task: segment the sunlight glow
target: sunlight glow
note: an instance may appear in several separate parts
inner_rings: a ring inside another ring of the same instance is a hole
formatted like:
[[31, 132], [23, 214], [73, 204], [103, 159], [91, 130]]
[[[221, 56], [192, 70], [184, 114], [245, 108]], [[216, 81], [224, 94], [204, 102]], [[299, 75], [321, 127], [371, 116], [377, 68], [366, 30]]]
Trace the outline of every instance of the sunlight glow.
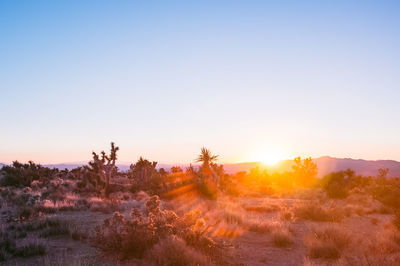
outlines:
[[261, 160], [264, 164], [269, 165], [274, 165], [278, 163], [282, 158], [275, 154], [266, 154], [265, 156], [261, 158]]
[[272, 166], [275, 165], [286, 158], [287, 158], [281, 151], [275, 150], [267, 150], [269, 151], [263, 150], [265, 151], [260, 151], [252, 155], [249, 161], [258, 161], [268, 166]]

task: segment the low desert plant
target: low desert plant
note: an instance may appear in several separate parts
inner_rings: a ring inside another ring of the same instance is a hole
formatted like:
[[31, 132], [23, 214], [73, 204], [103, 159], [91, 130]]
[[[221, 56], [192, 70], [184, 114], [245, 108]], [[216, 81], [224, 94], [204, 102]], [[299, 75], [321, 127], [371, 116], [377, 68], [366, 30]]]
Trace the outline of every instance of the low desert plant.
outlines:
[[0, 182], [0, 186], [25, 187], [30, 186], [32, 181], [37, 180], [43, 181], [41, 183], [46, 183], [52, 178], [59, 172], [57, 169], [52, 169], [36, 164], [31, 161], [27, 164], [22, 164], [17, 161], [13, 161], [12, 165], [4, 165], [0, 171], [3, 176]]
[[349, 235], [343, 231], [337, 228], [333, 227], [325, 227], [325, 228], [314, 230], [305, 238], [305, 244], [307, 248], [307, 253], [311, 258], [332, 259], [338, 259], [341, 255], [341, 251], [349, 246], [351, 239]]
[[248, 229], [249, 231], [259, 233], [264, 234], [272, 232], [276, 225], [275, 223], [263, 221], [259, 221], [261, 222], [254, 222], [249, 225]]
[[7, 253], [5, 251], [1, 250], [0, 251], [0, 262], [6, 261], [7, 259]]
[[395, 216], [393, 220], [393, 224], [399, 231], [400, 229], [400, 211], [396, 211], [395, 214]]
[[184, 240], [175, 236], [170, 236], [166, 238], [161, 240], [156, 244], [147, 252], [146, 256], [146, 260], [149, 265], [155, 265], [159, 266], [170, 265], [182, 266], [191, 265], [195, 266], [200, 265], [208, 265], [206, 256], [197, 251], [193, 248], [187, 245]]
[[88, 234], [80, 230], [79, 230], [78, 226], [74, 225], [75, 224], [70, 224], [69, 226], [69, 230], [68, 230], [70, 235], [73, 240], [78, 241], [82, 241], [88, 238]]
[[35, 243], [29, 243], [22, 246], [17, 247], [14, 237], [7, 233], [2, 232], [0, 235], [0, 261], [5, 261], [7, 258], [12, 256], [17, 257], [25, 257], [23, 258], [30, 257], [40, 255], [44, 255], [46, 250], [45, 246], [41, 244]]
[[332, 259], [334, 260], [340, 258], [341, 254], [340, 255], [340, 251], [334, 244], [327, 242], [329, 243], [321, 242], [315, 242], [308, 247], [308, 254], [311, 258]]
[[46, 228], [40, 233], [40, 237], [45, 238], [56, 236], [69, 235], [70, 232], [68, 224], [64, 222], [60, 222], [59, 224], [52, 226], [50, 226]]
[[325, 208], [309, 203], [305, 204], [296, 206], [293, 210], [294, 214], [296, 217], [304, 220], [308, 220], [322, 222], [339, 222], [342, 220], [343, 216], [341, 212], [337, 209], [333, 208]]
[[29, 257], [37, 256], [41, 256], [45, 254], [46, 252], [46, 248], [44, 245], [37, 243], [31, 243], [17, 248], [13, 253], [14, 256], [26, 258]]
[[5, 252], [12, 253], [13, 253], [16, 248], [16, 243], [14, 239], [13, 240], [9, 233], [4, 232], [0, 233], [0, 250], [3, 251], [3, 254], [7, 253]]
[[247, 211], [258, 212], [262, 213], [275, 212], [280, 210], [280, 207], [277, 205], [271, 205], [267, 206], [244, 206], [244, 209]]
[[17, 210], [18, 214], [17, 215], [20, 220], [27, 220], [31, 218], [34, 214], [34, 210], [32, 208], [24, 207]]
[[291, 246], [294, 242], [291, 235], [289, 234], [291, 233], [286, 230], [279, 230], [275, 232], [273, 232], [272, 237], [273, 244], [277, 247], [283, 248]]
[[224, 220], [229, 224], [235, 224], [242, 225], [243, 223], [243, 219], [242, 215], [233, 213], [231, 212], [225, 211], [223, 215]]
[[172, 236], [176, 236], [183, 239], [188, 245], [202, 251], [212, 251], [214, 242], [203, 235], [204, 231], [204, 222], [192, 213], [179, 218], [175, 212], [161, 209], [161, 202], [158, 196], [153, 196], [148, 199], [146, 203], [146, 212], [142, 213], [135, 209], [132, 210], [131, 219], [127, 219], [119, 213], [114, 213], [113, 217], [105, 220], [103, 225], [96, 228], [94, 239], [95, 245], [104, 251], [116, 253], [123, 259], [127, 259], [133, 257], [138, 258], [142, 258], [146, 253], [149, 250], [162, 239]]
[[108, 200], [106, 201], [98, 202], [95, 204], [93, 203], [90, 209], [91, 211], [96, 212], [100, 212], [106, 214], [110, 214], [117, 211], [119, 212], [124, 210], [123, 206], [121, 206], [121, 203], [117, 200]]

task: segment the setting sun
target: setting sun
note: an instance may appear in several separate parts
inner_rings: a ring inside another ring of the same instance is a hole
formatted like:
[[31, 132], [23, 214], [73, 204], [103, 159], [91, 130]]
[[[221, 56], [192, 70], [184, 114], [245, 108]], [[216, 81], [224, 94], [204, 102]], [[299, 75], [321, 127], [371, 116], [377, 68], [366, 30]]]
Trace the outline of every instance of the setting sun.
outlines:
[[262, 163], [268, 166], [271, 166], [276, 164], [282, 160], [283, 160], [288, 157], [286, 156], [280, 151], [276, 150], [266, 149], [267, 150], [259, 151], [257, 152], [252, 154], [248, 160], [249, 161], [257, 161]]
[[282, 160], [282, 156], [281, 158], [278, 154], [266, 154], [265, 156], [261, 158], [262, 163], [266, 164], [267, 165], [274, 165], [278, 163], [278, 162]]

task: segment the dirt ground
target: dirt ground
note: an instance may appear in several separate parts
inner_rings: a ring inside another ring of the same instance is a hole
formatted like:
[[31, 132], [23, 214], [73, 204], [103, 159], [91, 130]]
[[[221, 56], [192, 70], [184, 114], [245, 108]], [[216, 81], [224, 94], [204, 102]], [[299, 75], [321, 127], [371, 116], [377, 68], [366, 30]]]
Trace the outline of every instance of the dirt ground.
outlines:
[[[219, 199], [215, 202], [208, 201], [177, 199], [163, 204], [179, 213], [184, 213], [195, 209], [201, 211], [205, 220], [210, 226], [209, 233], [219, 244], [223, 258], [221, 264], [226, 265], [334, 265], [335, 261], [307, 258], [307, 248], [304, 242], [305, 237], [314, 229], [323, 226], [335, 226], [340, 228], [353, 236], [355, 245], [365, 245], [374, 240], [374, 235], [388, 227], [393, 216], [392, 214], [382, 214], [374, 212], [357, 214], [353, 212], [346, 216], [339, 222], [317, 222], [291, 217], [283, 218], [284, 213], [293, 209], [296, 205], [306, 203], [309, 199], [291, 197], [231, 198]], [[29, 233], [25, 241], [37, 241], [44, 244], [47, 249], [46, 256], [23, 259], [10, 259], [0, 265], [141, 265], [140, 261], [135, 260], [120, 262], [110, 256], [103, 254], [93, 247], [89, 239], [82, 241], [75, 241], [70, 238], [58, 236], [47, 238], [37, 238], [34, 233]], [[47, 215], [51, 217], [56, 217], [74, 224], [82, 231], [91, 236], [95, 227], [102, 224], [105, 219], [111, 217], [113, 213], [105, 213], [94, 211], [69, 211]], [[275, 228], [285, 228], [290, 234], [291, 244], [285, 247], [275, 246], [273, 237]], [[140, 206], [141, 202], [136, 200], [123, 201], [123, 213], [128, 216], [132, 208]], [[265, 224], [271, 227], [267, 232], [252, 230], [253, 226]], [[314, 204], [321, 205], [328, 204], [314, 201]], [[5, 225], [5, 214], [2, 218], [3, 227]]]

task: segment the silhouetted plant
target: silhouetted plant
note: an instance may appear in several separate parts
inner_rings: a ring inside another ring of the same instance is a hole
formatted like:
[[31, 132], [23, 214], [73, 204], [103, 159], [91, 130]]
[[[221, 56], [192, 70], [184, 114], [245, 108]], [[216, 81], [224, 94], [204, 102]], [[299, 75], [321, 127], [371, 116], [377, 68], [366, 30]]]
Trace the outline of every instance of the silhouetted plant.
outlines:
[[43, 185], [45, 185], [60, 172], [56, 169], [51, 169], [47, 167], [44, 167], [31, 161], [27, 164], [22, 164], [15, 160], [11, 166], [5, 165], [0, 171], [0, 176], [3, 176], [0, 180], [0, 185], [3, 186], [21, 187], [26, 186], [30, 186], [32, 181], [36, 180], [40, 180]]
[[156, 169], [157, 163], [156, 161], [151, 162], [141, 156], [135, 164], [131, 164], [130, 169], [128, 173], [128, 177], [132, 179], [134, 183], [132, 189], [133, 192], [137, 191], [142, 190], [146, 191], [152, 194], [160, 193], [165, 185], [165, 175], [161, 175]]
[[177, 166], [172, 166], [170, 170], [171, 170], [171, 173], [178, 173], [183, 171], [181, 167]]
[[200, 154], [196, 160], [196, 162], [201, 162], [203, 167], [205, 168], [209, 167], [212, 163], [215, 163], [218, 158], [218, 155], [213, 155], [209, 149], [203, 147]]
[[113, 142], [111, 142], [111, 150], [109, 155], [107, 155], [103, 150], [101, 153], [101, 157], [98, 153], [92, 152], [93, 156], [93, 160], [89, 163], [90, 170], [97, 175], [98, 175], [105, 185], [105, 195], [108, 196], [109, 192], [110, 179], [116, 174], [117, 170], [117, 168], [115, 164], [117, 159], [117, 152], [120, 148], [115, 146]]
[[370, 191], [373, 197], [381, 202], [385, 205], [400, 211], [400, 179], [396, 178], [384, 179], [380, 179], [378, 178], [373, 184], [371, 188], [370, 187]]
[[213, 199], [217, 198], [218, 191], [218, 187], [220, 183], [220, 176], [224, 173], [222, 165], [218, 166], [215, 162], [217, 161], [218, 155], [213, 155], [210, 150], [203, 147], [199, 156], [195, 161], [197, 162], [201, 162], [202, 164], [197, 172], [195, 172], [196, 179], [195, 182], [200, 192], [207, 197]]
[[318, 172], [316, 164], [314, 163], [310, 157], [302, 160], [301, 157], [297, 157], [294, 159], [294, 163], [295, 163], [292, 167], [296, 185], [301, 186], [310, 186], [314, 184], [316, 180], [316, 177]]
[[349, 195], [349, 190], [353, 187], [354, 183], [355, 174], [353, 170], [349, 169], [345, 171], [343, 171], [333, 172], [325, 176], [321, 181], [322, 187], [330, 198], [345, 198]]
[[379, 168], [378, 171], [378, 179], [386, 179], [389, 172], [389, 169], [388, 168], [382, 169], [384, 168]]

